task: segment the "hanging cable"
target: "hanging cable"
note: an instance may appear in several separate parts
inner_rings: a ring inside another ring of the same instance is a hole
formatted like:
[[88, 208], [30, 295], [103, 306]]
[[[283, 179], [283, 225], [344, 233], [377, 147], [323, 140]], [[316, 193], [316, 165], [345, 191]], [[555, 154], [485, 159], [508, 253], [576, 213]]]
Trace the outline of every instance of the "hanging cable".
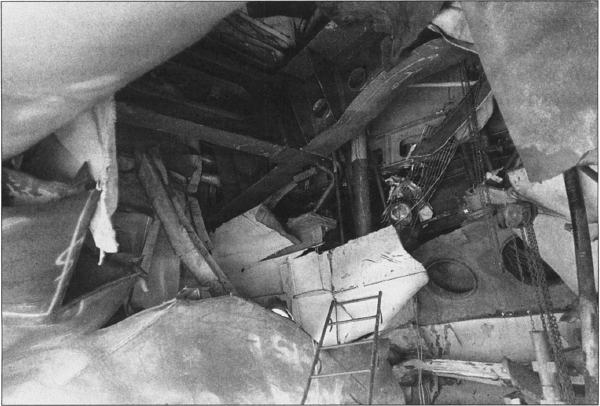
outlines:
[[471, 146], [474, 157], [475, 180], [479, 186], [475, 188], [479, 196], [483, 212], [484, 221], [488, 230], [488, 234], [492, 239], [494, 246], [494, 261], [499, 271], [504, 272], [501, 255], [501, 248], [497, 228], [492, 210], [491, 199], [488, 188], [485, 183], [486, 178], [485, 174], [483, 158], [484, 153], [481, 138], [477, 116], [476, 101], [485, 75], [482, 71], [474, 89], [469, 89], [470, 86], [467, 75], [467, 65], [464, 61], [461, 71], [461, 81], [463, 85], [463, 93], [466, 100], [469, 113], [467, 122], [469, 131], [471, 136]]

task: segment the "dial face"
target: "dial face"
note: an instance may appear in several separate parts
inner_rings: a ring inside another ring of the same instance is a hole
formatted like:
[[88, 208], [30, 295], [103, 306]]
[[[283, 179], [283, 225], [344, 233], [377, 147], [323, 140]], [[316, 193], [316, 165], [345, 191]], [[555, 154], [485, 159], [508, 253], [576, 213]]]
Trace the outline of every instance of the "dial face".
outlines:
[[412, 218], [410, 207], [404, 203], [397, 203], [391, 208], [390, 216], [394, 222], [402, 224], [408, 224], [411, 222]]

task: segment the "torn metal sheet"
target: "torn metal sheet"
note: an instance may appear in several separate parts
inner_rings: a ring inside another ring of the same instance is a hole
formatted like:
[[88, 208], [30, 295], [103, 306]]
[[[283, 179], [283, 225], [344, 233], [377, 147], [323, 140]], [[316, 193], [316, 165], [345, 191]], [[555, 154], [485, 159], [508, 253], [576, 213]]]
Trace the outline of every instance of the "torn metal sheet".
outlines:
[[535, 182], [549, 179], [578, 164], [597, 163], [598, 125], [597, 94], [598, 50], [598, 2], [556, 2], [550, 3], [528, 2], [466, 2], [462, 5], [479, 55], [512, 138], [531, 180]]
[[224, 224], [208, 235], [214, 247], [212, 254], [215, 260], [226, 274], [235, 273], [266, 258], [270, 255], [294, 244], [287, 235], [281, 235], [282, 228], [280, 224], [278, 231], [260, 221], [268, 211], [263, 205], [259, 205]]
[[116, 209], [118, 200], [118, 172], [116, 154], [115, 131], [115, 123], [116, 117], [114, 100], [112, 97], [101, 101], [79, 116], [66, 126], [57, 131], [57, 139], [70, 153], [74, 160], [80, 167], [84, 162], [89, 162], [91, 174], [97, 182], [97, 186], [102, 192], [98, 207], [90, 225], [96, 246], [102, 251], [112, 253], [117, 252], [118, 248], [115, 232], [112, 225], [111, 218]]
[[[319, 339], [331, 301], [335, 298], [340, 301], [375, 295], [383, 291], [381, 330], [392, 328], [407, 322], [413, 315], [411, 299], [420, 288], [426, 284], [428, 279], [424, 268], [404, 250], [392, 226], [352, 241], [345, 245], [322, 254], [297, 252], [287, 253], [236, 269], [232, 268], [227, 271], [231, 282], [239, 289], [240, 293], [258, 303], [264, 304], [272, 297], [285, 298], [296, 322], [315, 339]], [[338, 330], [326, 337], [326, 345], [350, 341], [373, 332], [372, 320], [351, 325], [341, 325]], [[347, 305], [334, 316], [336, 321], [376, 314], [376, 301]], [[248, 262], [248, 257], [238, 255], [234, 259], [244, 259]]]
[[106, 252], [115, 253], [118, 249], [115, 232], [112, 226], [111, 217], [116, 210], [118, 201], [118, 170], [116, 158], [115, 126], [116, 116], [114, 99], [112, 97], [95, 105], [91, 110], [95, 120], [97, 132], [92, 139], [97, 139], [101, 147], [100, 173], [96, 178], [98, 182], [98, 188], [102, 191], [98, 207], [91, 222], [90, 227], [96, 246], [100, 249], [101, 253]]
[[[383, 319], [380, 325], [381, 330], [396, 327], [391, 322], [403, 323], [407, 321], [394, 318], [428, 280], [425, 270], [422, 265], [408, 254], [402, 246], [394, 228], [391, 226], [355, 240], [323, 254], [310, 253], [301, 257], [288, 259], [289, 274], [284, 280], [284, 288], [292, 300], [292, 313], [298, 323], [315, 339], [319, 340], [332, 297], [339, 301], [343, 301], [370, 296], [376, 296], [379, 291], [383, 291], [381, 308]], [[326, 345], [351, 341], [374, 331], [373, 319], [364, 322], [340, 325], [336, 330], [326, 336]], [[375, 315], [377, 301], [373, 300], [348, 305], [340, 308], [334, 316], [334, 321], [339, 321]]]
[[[576, 257], [572, 231], [565, 229], [570, 223], [559, 217], [541, 214], [536, 217], [533, 225], [536, 233], [539, 250], [542, 257], [554, 270], [561, 278], [573, 293], [578, 294], [578, 283], [576, 265]], [[590, 234], [592, 238], [592, 251], [594, 270], [595, 286], [598, 287], [598, 224], [590, 225]]]
[[60, 305], [72, 274], [92, 216], [96, 208], [100, 192], [92, 191], [57, 202], [40, 205], [3, 208], [2, 217], [2, 298], [3, 312], [10, 312], [36, 314], [47, 314]]
[[[122, 304], [138, 276], [121, 267], [111, 274], [117, 275], [118, 279], [113, 280], [82, 296], [73, 296], [73, 276], [79, 273], [80, 253], [91, 218], [96, 208], [100, 192], [92, 191], [61, 201], [42, 205], [4, 208], [2, 215], [2, 299], [3, 355], [8, 357], [11, 351], [36, 345], [42, 346], [53, 340], [96, 330], [108, 320]], [[87, 274], [83, 276], [89, 279], [91, 275]]]
[[472, 44], [474, 42], [466, 19], [462, 10], [461, 2], [452, 1], [436, 15], [431, 22], [431, 23], [443, 32], [446, 36]]
[[273, 297], [285, 297], [286, 293], [281, 282], [287, 272], [287, 260], [302, 256], [301, 252], [322, 243], [323, 231], [331, 228], [333, 220], [312, 213], [308, 213], [290, 221], [288, 228], [303, 239], [288, 233], [272, 214], [265, 205], [260, 205], [242, 215], [237, 217], [218, 228], [211, 236], [214, 245], [213, 256], [241, 295], [261, 304], [265, 304]]
[[162, 3], [158, 4], [130, 3], [97, 3], [93, 4], [73, 3], [41, 3], [27, 5], [16, 3], [6, 7], [2, 12], [3, 62], [2, 89], [2, 160], [9, 158], [26, 150], [54, 131], [62, 127], [129, 82], [196, 41], [205, 34], [228, 13], [240, 7], [242, 3]]
[[104, 285], [93, 291], [56, 308], [50, 315], [28, 315], [6, 312], [2, 312], [3, 336], [3, 356], [5, 360], [32, 348], [46, 348], [53, 343], [79, 336], [97, 330], [108, 322], [129, 295], [139, 276], [138, 274], [129, 274]]
[[42, 204], [57, 201], [83, 193], [91, 184], [93, 188], [94, 181], [89, 172], [87, 165], [85, 164], [72, 182], [66, 183], [55, 181], [45, 181], [37, 178], [27, 173], [2, 167], [3, 205], [8, 206], [18, 206], [34, 204]]
[[295, 235], [297, 235], [304, 244], [322, 244], [325, 233], [336, 228], [336, 221], [327, 217], [319, 215], [313, 212], [309, 212], [295, 218], [288, 219], [287, 226]]
[[[490, 362], [501, 362], [505, 357], [517, 362], [533, 362], [536, 358], [529, 332], [533, 330], [543, 328], [538, 314], [532, 316], [483, 318], [442, 324], [414, 326], [410, 325], [382, 333], [382, 337], [390, 339], [392, 343], [406, 351], [415, 351], [419, 345], [432, 358], [455, 359], [467, 361]], [[571, 323], [559, 320], [558, 326], [563, 342], [563, 347], [567, 348], [580, 345], [580, 322]], [[560, 320], [563, 313], [555, 313], [556, 319]]]
[[[293, 322], [261, 307], [236, 297], [227, 296], [199, 301], [175, 300], [137, 314], [111, 327], [92, 333], [64, 339], [36, 349], [26, 348], [3, 358], [2, 403], [37, 404], [126, 404], [131, 403], [154, 404], [291, 404], [300, 402], [314, 353], [314, 342]], [[351, 376], [321, 380], [309, 397], [309, 403], [352, 403], [352, 396], [362, 389]], [[393, 380], [389, 366], [387, 374], [381, 367], [375, 385], [380, 388], [374, 400], [379, 403], [404, 403], [402, 391]], [[335, 359], [323, 353], [323, 368], [343, 367], [348, 357]]]
[[285, 292], [283, 288], [281, 275], [286, 269], [286, 256], [281, 257], [259, 262], [235, 273], [229, 275], [231, 282], [240, 288], [237, 290], [243, 295], [262, 305], [266, 305], [268, 301], [274, 297], [282, 299], [286, 299]]
[[[570, 222], [571, 218], [566, 190], [562, 174], [540, 182], [531, 181], [528, 172], [525, 168], [520, 168], [507, 173], [511, 184], [513, 188], [513, 194], [522, 199], [533, 202], [543, 210], [551, 214], [557, 215]], [[579, 176], [585, 200], [588, 222], [593, 223], [598, 223], [598, 184], [589, 177], [580, 173]]]

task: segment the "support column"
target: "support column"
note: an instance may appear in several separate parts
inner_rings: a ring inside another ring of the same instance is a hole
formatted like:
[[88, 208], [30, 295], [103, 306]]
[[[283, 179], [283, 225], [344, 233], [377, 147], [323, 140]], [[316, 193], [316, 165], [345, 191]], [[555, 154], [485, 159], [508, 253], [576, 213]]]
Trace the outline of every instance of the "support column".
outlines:
[[355, 223], [356, 237], [361, 237], [370, 233], [372, 229], [371, 212], [371, 206], [369, 188], [369, 184], [367, 146], [367, 137], [365, 131], [361, 131], [357, 137], [352, 140], [351, 149], [351, 160], [353, 176], [353, 203], [355, 207]]
[[554, 365], [551, 361], [550, 350], [545, 331], [531, 331], [530, 333], [538, 365], [538, 371], [544, 399], [542, 403], [549, 404], [564, 404], [561, 399], [556, 378], [555, 367], [549, 365]]
[[591, 241], [584, 198], [577, 168], [573, 167], [563, 173], [572, 221], [577, 271], [579, 298], [579, 308], [582, 330], [582, 344], [586, 367], [585, 381], [586, 393], [586, 403], [597, 404], [598, 400], [599, 355], [598, 344], [599, 339], [598, 324], [598, 306], [593, 267], [593, 260], [591, 248]]

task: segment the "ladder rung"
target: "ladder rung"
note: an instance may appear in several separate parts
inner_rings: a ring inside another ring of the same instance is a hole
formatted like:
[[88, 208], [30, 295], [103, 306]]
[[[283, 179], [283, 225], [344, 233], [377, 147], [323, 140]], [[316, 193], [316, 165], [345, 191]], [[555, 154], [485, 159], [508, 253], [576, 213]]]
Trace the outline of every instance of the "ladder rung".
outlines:
[[335, 304], [336, 306], [348, 304], [357, 302], [369, 300], [376, 299], [380, 296], [377, 295], [375, 296], [371, 296], [363, 298], [355, 299], [342, 302], [335, 302]]
[[322, 350], [340, 348], [346, 347], [363, 344], [375, 342], [374, 341], [373, 339], [368, 339], [366, 340], [359, 341], [348, 343], [340, 344], [328, 346], [322, 346], [321, 348]]
[[312, 379], [327, 377], [339, 376], [346, 375], [371, 372], [370, 368], [365, 370], [361, 370], [342, 372], [334, 373], [318, 375], [314, 375], [313, 374]]
[[328, 322], [327, 324], [328, 326], [344, 324], [361, 321], [373, 319], [377, 318], [376, 314], [375, 316], [370, 316], [353, 319], [346, 320], [333, 322]]

